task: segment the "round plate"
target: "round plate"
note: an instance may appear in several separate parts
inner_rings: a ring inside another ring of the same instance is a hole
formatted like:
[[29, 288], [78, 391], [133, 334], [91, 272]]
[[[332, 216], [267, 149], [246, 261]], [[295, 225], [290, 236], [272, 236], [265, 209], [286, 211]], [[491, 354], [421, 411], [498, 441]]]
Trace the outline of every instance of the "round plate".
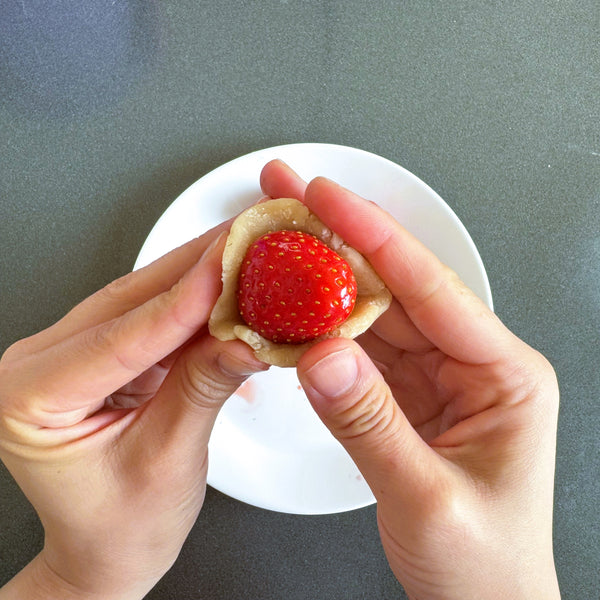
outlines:
[[[211, 438], [208, 483], [225, 494], [258, 507], [295, 514], [320, 514], [335, 513], [363, 507], [374, 502], [372, 493], [351, 459], [316, 416], [301, 388], [294, 370], [271, 367], [270, 371], [253, 376], [229, 399], [220, 413]], [[459, 274], [465, 283], [491, 308], [492, 302], [488, 279], [480, 257], [466, 229], [450, 208], [431, 188], [405, 169], [377, 155], [353, 148], [327, 144], [306, 143], [280, 146], [254, 152], [225, 164], [204, 176], [180, 195], [159, 219], [140, 251], [134, 268], [139, 268], [246, 208], [260, 198], [259, 174], [265, 163], [274, 158], [283, 159], [306, 180], [320, 175], [328, 177], [383, 207]]]

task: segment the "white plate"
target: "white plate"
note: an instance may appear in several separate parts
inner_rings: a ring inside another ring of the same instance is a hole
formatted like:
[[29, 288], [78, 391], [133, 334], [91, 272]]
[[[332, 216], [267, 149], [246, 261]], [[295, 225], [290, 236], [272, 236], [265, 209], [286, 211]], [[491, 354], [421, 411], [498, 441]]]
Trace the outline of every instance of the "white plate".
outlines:
[[[374, 503], [373, 495], [351, 459], [314, 414], [300, 386], [294, 369], [272, 368], [268, 372], [255, 375], [226, 403], [219, 416], [210, 443], [209, 484], [227, 495], [258, 507], [295, 514], [328, 514], [359, 508]], [[328, 144], [307, 143], [273, 147], [243, 156], [223, 165], [201, 178], [180, 195], [159, 219], [143, 246], [134, 267], [139, 268], [235, 214], [260, 198], [259, 175], [264, 164], [275, 157], [284, 160], [306, 180], [323, 174], [382, 206], [458, 273], [466, 284], [492, 308], [492, 301], [488, 279], [477, 249], [463, 225], [446, 203], [429, 187], [405, 169], [381, 157], [358, 149]]]

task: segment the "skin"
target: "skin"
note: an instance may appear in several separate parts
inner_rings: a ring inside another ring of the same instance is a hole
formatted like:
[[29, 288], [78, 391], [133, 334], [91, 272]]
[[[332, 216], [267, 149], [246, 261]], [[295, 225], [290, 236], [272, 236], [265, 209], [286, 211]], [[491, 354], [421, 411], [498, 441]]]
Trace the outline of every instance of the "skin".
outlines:
[[9, 348], [0, 362], [0, 456], [38, 512], [46, 533], [43, 551], [0, 591], [0, 599], [141, 599], [173, 563], [203, 504], [206, 482], [208, 438], [220, 407], [249, 374], [266, 368], [242, 342], [219, 342], [207, 334], [207, 319], [220, 291], [221, 254], [224, 245], [223, 226], [206, 234], [139, 271], [127, 275], [84, 301], [54, 326]]
[[298, 364], [299, 378], [315, 411], [353, 458], [377, 498], [379, 533], [391, 568], [412, 600], [515, 599], [559, 599], [552, 547], [553, 486], [559, 394], [554, 370], [543, 356], [512, 334], [454, 273], [381, 209], [326, 179], [318, 178], [306, 186], [288, 166], [276, 161], [265, 166], [261, 181], [264, 193], [276, 196], [292, 195], [301, 200], [332, 229], [367, 257], [395, 297], [391, 308], [357, 341], [338, 339], [326, 341], [305, 353]]
[[[541, 355], [514, 336], [440, 261], [379, 208], [322, 177], [307, 185], [285, 164], [273, 160], [262, 170], [261, 187], [269, 197], [296, 197], [370, 260], [395, 297], [392, 307], [359, 340], [327, 340], [308, 351], [297, 366], [300, 379], [315, 411], [353, 458], [378, 499], [378, 525], [390, 566], [412, 599], [559, 599], [552, 550], [552, 506], [558, 391], [553, 369]], [[266, 368], [242, 342], [218, 342], [206, 333], [207, 318], [220, 290], [220, 261], [227, 222], [138, 272], [123, 277], [81, 303], [55, 325], [10, 347], [0, 361], [0, 456], [35, 507], [45, 529], [45, 549], [0, 591], [0, 599], [141, 599], [173, 563], [201, 507], [205, 491], [208, 439], [220, 407], [249, 374]]]

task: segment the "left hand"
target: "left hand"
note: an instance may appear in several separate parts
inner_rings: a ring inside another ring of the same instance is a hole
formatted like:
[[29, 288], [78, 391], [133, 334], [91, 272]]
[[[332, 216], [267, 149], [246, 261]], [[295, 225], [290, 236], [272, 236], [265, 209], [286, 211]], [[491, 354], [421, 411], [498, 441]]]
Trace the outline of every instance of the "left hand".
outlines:
[[0, 456], [39, 514], [45, 531], [45, 545], [39, 556], [0, 591], [0, 598], [76, 598], [141, 599], [173, 563], [202, 506], [206, 484], [208, 439], [220, 407], [248, 375], [266, 368], [243, 342], [220, 342], [208, 335], [206, 323], [219, 292], [225, 223], [146, 267], [121, 278], [81, 303], [55, 325], [10, 347], [0, 361]]

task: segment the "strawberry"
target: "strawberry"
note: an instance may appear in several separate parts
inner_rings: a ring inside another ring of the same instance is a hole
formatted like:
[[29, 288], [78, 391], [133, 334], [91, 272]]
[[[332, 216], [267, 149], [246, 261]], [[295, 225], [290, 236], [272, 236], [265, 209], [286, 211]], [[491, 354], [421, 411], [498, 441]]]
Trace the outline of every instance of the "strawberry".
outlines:
[[346, 320], [354, 308], [357, 291], [356, 281], [348, 263], [334, 251], [314, 236], [298, 231], [285, 230], [266, 234], [256, 240], [249, 248], [242, 263], [238, 289], [238, 307], [241, 316], [248, 326], [265, 338], [276, 343], [298, 344], [314, 339], [333, 330]]

